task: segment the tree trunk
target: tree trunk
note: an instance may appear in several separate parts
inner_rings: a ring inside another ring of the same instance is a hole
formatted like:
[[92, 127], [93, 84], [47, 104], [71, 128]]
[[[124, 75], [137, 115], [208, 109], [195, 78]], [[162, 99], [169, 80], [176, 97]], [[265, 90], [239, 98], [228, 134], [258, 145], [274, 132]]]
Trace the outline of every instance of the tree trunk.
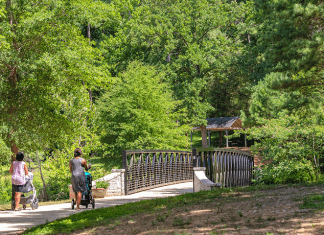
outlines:
[[16, 160], [16, 156], [19, 150], [15, 143], [12, 142], [11, 150], [13, 154], [12, 155], [11, 162], [15, 161]]
[[[15, 66], [10, 66], [11, 72], [9, 77], [8, 78], [12, 88], [14, 88], [16, 87], [17, 79], [17, 67]], [[7, 0], [6, 3], [6, 7], [8, 20], [10, 25], [13, 25], [13, 16], [11, 8], [11, 0]], [[14, 141], [12, 139], [11, 141], [11, 150], [13, 154], [11, 160], [12, 162], [16, 160], [16, 156], [19, 150]], [[14, 115], [16, 110], [15, 107], [10, 107], [9, 110], [9, 119], [11, 119], [11, 116]], [[11, 135], [9, 133], [8, 138], [9, 140], [11, 136]], [[13, 43], [15, 44], [15, 39]], [[15, 132], [14, 130], [11, 132]]]
[[200, 126], [202, 138], [202, 148], [208, 148], [207, 139], [207, 133], [206, 126], [204, 125], [202, 125]]
[[88, 22], [87, 31], [87, 36], [89, 40], [89, 44], [91, 41], [91, 30], [90, 32], [91, 28], [91, 24], [89, 23]]
[[38, 153], [38, 151], [36, 151], [36, 155], [38, 163], [38, 166], [41, 178], [43, 185], [43, 190], [42, 192], [44, 201], [47, 201], [48, 200], [48, 196], [46, 190], [46, 185], [42, 172], [41, 163]]

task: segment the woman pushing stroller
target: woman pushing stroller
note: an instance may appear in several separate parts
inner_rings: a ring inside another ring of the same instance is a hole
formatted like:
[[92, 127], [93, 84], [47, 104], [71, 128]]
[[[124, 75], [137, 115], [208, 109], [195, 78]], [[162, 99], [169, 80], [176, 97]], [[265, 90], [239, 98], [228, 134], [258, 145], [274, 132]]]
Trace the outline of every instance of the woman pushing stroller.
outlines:
[[76, 210], [80, 210], [81, 199], [82, 197], [82, 192], [87, 192], [87, 186], [85, 178], [84, 167], [86, 171], [87, 170], [90, 169], [91, 165], [88, 166], [86, 161], [85, 159], [81, 157], [82, 153], [81, 149], [77, 148], [74, 151], [74, 158], [70, 160], [69, 166], [72, 174], [71, 179], [72, 187], [74, 194], [75, 192], [76, 204], [77, 206]]
[[16, 161], [13, 161], [12, 163], [9, 171], [12, 176], [12, 188], [15, 193], [14, 196], [15, 204], [15, 211], [21, 210], [19, 208], [19, 204], [21, 199], [21, 195], [23, 187], [26, 182], [25, 180], [25, 176], [28, 175], [28, 170], [27, 166], [23, 160], [24, 158], [24, 153], [19, 151], [16, 155]]

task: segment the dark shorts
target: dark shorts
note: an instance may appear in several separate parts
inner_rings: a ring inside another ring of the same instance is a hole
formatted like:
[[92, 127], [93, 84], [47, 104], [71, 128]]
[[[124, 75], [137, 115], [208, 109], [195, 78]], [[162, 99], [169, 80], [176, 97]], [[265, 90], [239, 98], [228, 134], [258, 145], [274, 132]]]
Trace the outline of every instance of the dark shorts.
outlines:
[[25, 185], [16, 185], [12, 184], [12, 188], [14, 192], [22, 192], [23, 186]]

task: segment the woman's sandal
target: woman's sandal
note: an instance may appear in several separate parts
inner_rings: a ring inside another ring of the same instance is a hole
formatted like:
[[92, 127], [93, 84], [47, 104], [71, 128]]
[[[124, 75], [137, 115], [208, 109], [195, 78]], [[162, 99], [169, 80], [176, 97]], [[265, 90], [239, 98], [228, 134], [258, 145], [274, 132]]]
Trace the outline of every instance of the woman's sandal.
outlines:
[[22, 209], [20, 208], [15, 208], [14, 211], [20, 211]]

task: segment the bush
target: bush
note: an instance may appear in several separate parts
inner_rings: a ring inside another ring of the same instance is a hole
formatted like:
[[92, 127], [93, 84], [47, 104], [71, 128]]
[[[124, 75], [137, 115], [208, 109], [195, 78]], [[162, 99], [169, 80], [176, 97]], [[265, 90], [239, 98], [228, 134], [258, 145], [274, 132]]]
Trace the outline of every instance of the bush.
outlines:
[[[1, 169], [0, 167], [0, 173], [2, 177], [0, 179], [0, 202], [1, 204], [6, 203], [11, 201], [12, 190], [12, 186], [11, 179], [10, 175], [5, 175], [5, 171], [3, 166]], [[9, 169], [9, 166], [4, 167]]]
[[107, 188], [109, 185], [109, 183], [105, 181], [100, 181], [96, 182], [96, 187], [99, 188]]
[[277, 163], [272, 162], [272, 163], [262, 166], [260, 170], [256, 172], [256, 183], [273, 184], [284, 184], [291, 183], [308, 182], [316, 180], [316, 175], [314, 167], [310, 161], [304, 160], [299, 161], [295, 159], [286, 159], [281, 162]]

